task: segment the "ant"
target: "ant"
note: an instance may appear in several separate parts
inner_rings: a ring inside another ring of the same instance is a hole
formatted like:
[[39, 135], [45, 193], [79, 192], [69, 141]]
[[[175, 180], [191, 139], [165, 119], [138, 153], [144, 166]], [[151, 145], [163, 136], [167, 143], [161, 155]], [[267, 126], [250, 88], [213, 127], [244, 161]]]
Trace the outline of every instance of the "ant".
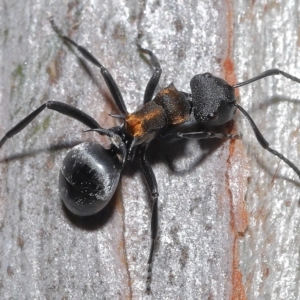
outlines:
[[216, 133], [206, 131], [192, 132], [180, 132], [180, 124], [191, 122], [211, 126], [217, 126], [222, 125], [232, 120], [237, 109], [248, 119], [259, 143], [262, 147], [281, 159], [300, 176], [300, 171], [293, 163], [280, 153], [271, 148], [248, 113], [236, 102], [234, 93], [235, 89], [259, 80], [266, 77], [280, 74], [289, 79], [300, 83], [300, 79], [278, 69], [270, 69], [246, 81], [232, 85], [220, 78], [216, 77], [209, 73], [195, 75], [190, 81], [191, 93], [178, 91], [172, 83], [162, 90], [153, 98], [154, 93], [159, 81], [162, 70], [157, 57], [149, 50], [137, 45], [139, 51], [149, 56], [154, 70], [145, 90], [143, 107], [132, 113], [128, 112], [120, 91], [115, 81], [107, 69], [86, 49], [62, 33], [51, 16], [50, 22], [53, 29], [61, 39], [75, 47], [84, 58], [100, 69], [102, 75], [106, 83], [120, 114], [111, 116], [122, 120], [122, 125], [106, 129], [101, 127], [96, 120], [84, 112], [70, 105], [56, 101], [48, 101], [35, 110], [9, 130], [0, 141], [0, 149], [7, 140], [21, 131], [46, 108], [53, 110], [77, 120], [91, 129], [85, 131], [94, 131], [103, 136], [107, 136], [111, 142], [110, 148], [106, 149], [99, 144], [89, 143], [83, 143], [76, 146], [67, 153], [59, 174], [59, 193], [64, 204], [73, 214], [81, 216], [88, 216], [98, 213], [108, 204], [114, 194], [119, 182], [121, 174], [125, 164], [132, 162], [136, 155], [139, 155], [141, 169], [152, 195], [151, 244], [148, 262], [148, 272], [145, 292], [150, 293], [153, 257], [158, 228], [158, 189], [155, 175], [146, 158], [147, 147], [158, 136], [164, 139], [192, 139], [227, 138], [232, 139], [241, 138], [240, 135]]

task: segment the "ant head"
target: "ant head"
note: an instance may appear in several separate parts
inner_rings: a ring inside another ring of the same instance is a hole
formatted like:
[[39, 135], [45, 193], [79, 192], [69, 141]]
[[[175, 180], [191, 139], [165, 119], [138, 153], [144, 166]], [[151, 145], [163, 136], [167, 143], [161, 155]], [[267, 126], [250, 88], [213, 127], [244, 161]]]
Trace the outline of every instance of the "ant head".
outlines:
[[194, 112], [194, 116], [197, 121], [208, 124], [213, 126], [225, 124], [227, 122], [232, 119], [236, 109], [234, 105], [235, 101], [234, 96], [234, 88], [223, 80], [223, 79], [216, 77], [209, 73], [205, 73], [203, 74], [199, 74], [193, 77], [190, 83], [192, 94], [192, 100]]

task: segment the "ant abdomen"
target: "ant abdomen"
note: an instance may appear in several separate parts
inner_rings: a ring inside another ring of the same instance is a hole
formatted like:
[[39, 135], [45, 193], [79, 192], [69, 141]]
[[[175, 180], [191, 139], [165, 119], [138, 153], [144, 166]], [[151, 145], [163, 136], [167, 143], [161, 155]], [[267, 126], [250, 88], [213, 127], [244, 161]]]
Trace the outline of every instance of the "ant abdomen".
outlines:
[[108, 203], [112, 197], [118, 185], [122, 168], [118, 156], [98, 144], [84, 143], [73, 148], [66, 156], [63, 162], [63, 165], [60, 171], [59, 182], [59, 189], [61, 198], [66, 207], [73, 213], [80, 216], [87, 216], [95, 214], [104, 208]]

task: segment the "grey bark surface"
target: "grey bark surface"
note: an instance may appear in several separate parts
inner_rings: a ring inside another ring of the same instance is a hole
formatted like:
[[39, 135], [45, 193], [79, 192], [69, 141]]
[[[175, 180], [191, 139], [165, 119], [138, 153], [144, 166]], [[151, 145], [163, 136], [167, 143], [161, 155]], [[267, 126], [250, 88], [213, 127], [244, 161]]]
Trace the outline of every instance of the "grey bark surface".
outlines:
[[[246, 200], [250, 216], [248, 229], [245, 236], [241, 241], [241, 267], [248, 299], [299, 299], [299, 258], [300, 239], [299, 232], [300, 219], [299, 214], [299, 179], [296, 174], [281, 161], [260, 148], [251, 132], [246, 131], [250, 127], [243, 119], [240, 129], [243, 133], [243, 141], [247, 148], [250, 166], [250, 175]], [[240, 1], [238, 5], [234, 5], [235, 17], [234, 60], [236, 64], [236, 74], [240, 80], [249, 78], [267, 69], [278, 68], [300, 77], [299, 42], [299, 1], [276, 2], [270, 1], [258, 1], [250, 6], [248, 1]], [[240, 89], [241, 103], [250, 113], [272, 147], [285, 155], [299, 167], [299, 153], [300, 145], [299, 132], [300, 92], [299, 85], [281, 76], [275, 76], [250, 85]]]
[[[83, 65], [74, 52], [61, 42], [51, 28], [47, 19], [50, 13], [62, 31], [92, 52], [110, 71], [120, 88], [129, 112], [135, 111], [142, 103], [143, 93], [152, 71], [147, 61], [137, 52], [136, 41], [153, 51], [159, 58], [163, 71], [159, 87], [164, 87], [173, 82], [178, 89], [189, 92], [189, 81], [195, 74], [209, 72], [222, 77], [224, 73], [221, 62], [226, 58], [231, 37], [232, 24], [228, 24], [228, 14], [233, 12], [233, 55], [238, 81], [245, 80], [267, 69], [278, 67], [299, 77], [298, 7], [287, 2], [256, 4], [236, 3], [207, 1], [203, 5], [196, 2], [148, 1], [108, 1], [40, 2], [31, 0], [2, 2], [0, 13], [0, 136], [25, 116], [47, 100], [61, 101], [75, 106], [90, 114], [105, 128], [117, 124], [107, 113], [118, 113], [99, 71], [89, 64]], [[230, 156], [230, 142], [191, 142], [168, 145], [158, 142], [150, 150], [149, 157], [158, 181], [159, 196], [159, 236], [154, 259], [152, 290], [155, 299], [232, 299], [236, 288], [233, 277], [236, 256], [232, 227], [234, 206], [244, 192], [242, 185], [235, 186], [250, 177], [246, 200], [250, 218], [247, 232], [240, 240], [240, 266], [248, 299], [299, 299], [299, 182], [295, 174], [276, 158], [267, 153], [258, 145], [248, 123], [241, 117], [237, 117], [246, 147], [250, 165], [250, 172], [243, 156]], [[59, 168], [70, 146], [86, 140], [108, 144], [95, 134], [83, 133], [86, 128], [76, 121], [51, 111], [44, 111], [34, 122], [15, 137], [7, 141], [0, 152], [0, 299], [144, 299], [150, 238], [151, 198], [137, 164], [126, 168], [116, 195], [104, 213], [88, 219], [75, 218], [64, 209], [59, 198], [57, 183]], [[300, 86], [287, 80], [277, 77], [240, 89], [241, 103], [251, 114], [275, 149], [287, 155], [292, 161], [297, 162], [299, 151], [299, 112]], [[228, 160], [237, 162], [228, 172]]]

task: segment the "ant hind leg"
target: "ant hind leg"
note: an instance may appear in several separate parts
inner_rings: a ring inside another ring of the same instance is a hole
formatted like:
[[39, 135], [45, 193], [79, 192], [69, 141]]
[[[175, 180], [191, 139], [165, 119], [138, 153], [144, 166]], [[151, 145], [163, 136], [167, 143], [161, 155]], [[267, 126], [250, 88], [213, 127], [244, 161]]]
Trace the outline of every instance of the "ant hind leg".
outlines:
[[148, 261], [148, 270], [146, 286], [146, 293], [149, 294], [151, 293], [152, 267], [154, 250], [155, 246], [155, 242], [157, 237], [158, 225], [158, 193], [157, 182], [155, 176], [151, 167], [147, 161], [145, 156], [146, 148], [142, 147], [140, 154], [140, 160], [142, 171], [144, 175], [152, 196], [153, 201], [152, 204], [151, 228], [151, 246]]
[[62, 102], [54, 101], [47, 101], [38, 108], [32, 112], [26, 117], [9, 130], [0, 141], [0, 149], [8, 138], [12, 137], [24, 129], [31, 122], [46, 108], [53, 110], [77, 120], [82, 123], [91, 128], [97, 128], [102, 129], [100, 125], [90, 116], [84, 112], [70, 105], [66, 104]]
[[85, 48], [79, 45], [74, 41], [68, 37], [62, 34], [61, 30], [58, 28], [54, 22], [52, 16], [49, 20], [51, 25], [53, 29], [57, 34], [57, 35], [65, 41], [76, 47], [78, 51], [82, 54], [83, 57], [99, 68], [100, 68], [101, 72], [102, 75], [109, 89], [118, 108], [121, 112], [122, 114], [126, 115], [128, 112], [121, 93], [115, 81], [107, 69]]

